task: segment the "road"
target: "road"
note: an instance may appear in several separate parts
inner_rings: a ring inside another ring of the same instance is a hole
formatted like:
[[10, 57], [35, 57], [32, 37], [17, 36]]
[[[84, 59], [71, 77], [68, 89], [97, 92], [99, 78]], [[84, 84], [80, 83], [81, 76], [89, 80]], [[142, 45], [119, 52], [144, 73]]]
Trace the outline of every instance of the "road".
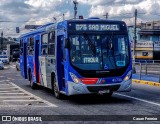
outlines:
[[106, 98], [102, 96], [96, 95], [79, 96], [67, 97], [61, 100], [56, 99], [53, 94], [51, 90], [41, 87], [35, 90], [31, 89], [29, 85], [29, 81], [22, 78], [19, 71], [16, 71], [15, 64], [9, 64], [11, 65], [6, 65], [4, 70], [0, 70], [0, 115], [57, 115], [160, 115], [160, 89], [156, 87], [133, 83], [132, 91], [125, 93], [114, 93], [111, 98]]

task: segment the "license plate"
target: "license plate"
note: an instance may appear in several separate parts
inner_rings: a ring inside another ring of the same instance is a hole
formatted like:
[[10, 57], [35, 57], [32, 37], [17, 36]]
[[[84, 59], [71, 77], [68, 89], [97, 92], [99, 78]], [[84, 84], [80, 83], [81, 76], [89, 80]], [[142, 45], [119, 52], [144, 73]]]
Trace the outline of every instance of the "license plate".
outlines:
[[111, 91], [109, 90], [103, 90], [99, 91], [100, 94], [109, 93]]

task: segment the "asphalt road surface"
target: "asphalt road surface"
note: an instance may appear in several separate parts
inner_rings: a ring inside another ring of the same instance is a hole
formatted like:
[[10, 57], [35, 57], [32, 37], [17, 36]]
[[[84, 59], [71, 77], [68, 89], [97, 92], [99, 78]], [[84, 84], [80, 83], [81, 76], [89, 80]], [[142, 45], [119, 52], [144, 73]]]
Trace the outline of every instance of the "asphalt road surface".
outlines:
[[[160, 89], [156, 87], [137, 84], [133, 83], [132, 90], [131, 92], [123, 93], [118, 92], [113, 94], [112, 98], [108, 98], [98, 95], [93, 95], [79, 96], [65, 97], [61, 100], [56, 99], [53, 94], [51, 90], [41, 87], [35, 90], [30, 88], [29, 81], [22, 78], [20, 74], [20, 71], [16, 71], [15, 65], [13, 63], [9, 65], [6, 65], [4, 70], [0, 70], [0, 115], [154, 115], [152, 116], [160, 115]], [[71, 122], [74, 123], [76, 122]]]

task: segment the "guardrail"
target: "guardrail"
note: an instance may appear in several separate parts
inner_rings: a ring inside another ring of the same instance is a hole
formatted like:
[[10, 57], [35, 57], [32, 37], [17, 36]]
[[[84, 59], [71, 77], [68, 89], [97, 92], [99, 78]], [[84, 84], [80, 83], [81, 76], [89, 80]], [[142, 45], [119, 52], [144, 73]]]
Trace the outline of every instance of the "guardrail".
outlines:
[[160, 63], [160, 60], [132, 60], [133, 63], [139, 62], [140, 63]]
[[152, 78], [152, 76], [157, 78], [159, 80], [157, 80], [160, 84], [160, 61], [157, 62], [157, 64], [154, 60], [152, 63], [146, 63], [148, 62], [143, 63], [139, 62], [133, 62], [133, 73], [135, 73], [139, 75], [139, 79], [141, 80], [143, 75], [146, 76], [151, 76]]

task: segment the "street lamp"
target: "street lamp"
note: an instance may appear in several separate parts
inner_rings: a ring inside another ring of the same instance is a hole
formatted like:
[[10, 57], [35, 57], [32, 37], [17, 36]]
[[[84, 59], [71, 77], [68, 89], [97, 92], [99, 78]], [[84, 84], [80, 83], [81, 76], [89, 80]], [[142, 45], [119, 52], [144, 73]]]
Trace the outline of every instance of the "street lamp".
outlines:
[[75, 0], [73, 1], [74, 7], [74, 19], [76, 19], [77, 11], [77, 7], [78, 3], [77, 0]]

